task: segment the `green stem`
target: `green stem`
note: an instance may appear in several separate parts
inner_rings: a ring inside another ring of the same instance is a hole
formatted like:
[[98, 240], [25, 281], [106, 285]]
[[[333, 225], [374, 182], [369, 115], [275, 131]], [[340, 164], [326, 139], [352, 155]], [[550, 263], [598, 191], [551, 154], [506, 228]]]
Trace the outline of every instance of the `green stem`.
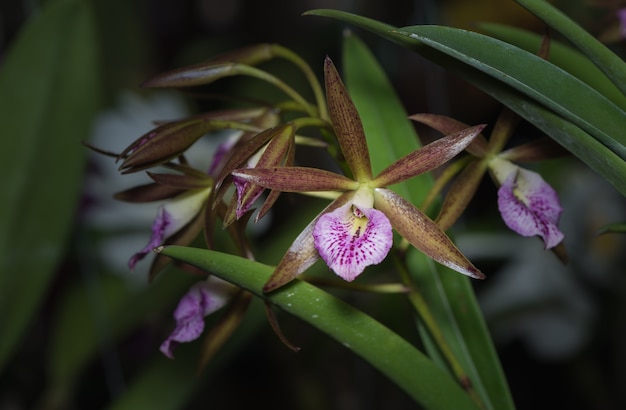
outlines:
[[409, 289], [407, 296], [409, 301], [430, 333], [442, 354], [445, 358], [452, 372], [459, 383], [467, 392], [472, 399], [480, 408], [484, 408], [481, 398], [472, 386], [471, 380], [461, 365], [444, 336], [429, 307], [426, 301], [417, 288], [410, 275], [406, 266], [397, 253], [393, 251], [393, 261], [400, 275], [402, 280]]
[[309, 65], [298, 55], [286, 48], [279, 45], [273, 45], [272, 50], [275, 54], [292, 62], [301, 69], [307, 79], [308, 80], [314, 94], [317, 104], [319, 115], [322, 119], [329, 121], [329, 118], [326, 105], [325, 98], [322, 88], [316, 76]]
[[265, 81], [279, 88], [295, 101], [302, 106], [305, 111], [312, 117], [320, 117], [317, 108], [313, 106], [297, 92], [277, 77], [267, 72], [248, 65], [236, 64], [232, 67], [233, 74], [239, 74], [251, 76]]

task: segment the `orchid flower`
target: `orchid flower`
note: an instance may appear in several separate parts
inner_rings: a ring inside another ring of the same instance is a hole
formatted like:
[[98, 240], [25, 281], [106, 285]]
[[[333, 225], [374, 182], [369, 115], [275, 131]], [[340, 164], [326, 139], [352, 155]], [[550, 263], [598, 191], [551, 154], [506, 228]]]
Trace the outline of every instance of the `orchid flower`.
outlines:
[[490, 162], [490, 167], [500, 186], [498, 193], [498, 207], [504, 221], [509, 228], [523, 236], [541, 236], [547, 249], [553, 248], [561, 242], [564, 236], [557, 226], [562, 209], [556, 192], [539, 174], [519, 167], [506, 160], [496, 158]]
[[210, 185], [203, 188], [192, 189], [174, 198], [159, 206], [156, 217], [152, 225], [152, 234], [146, 246], [132, 256], [128, 262], [130, 270], [133, 270], [136, 264], [155, 248], [163, 244], [165, 240], [182, 229], [193, 220], [194, 217], [199, 214], [209, 196], [211, 189]]
[[218, 310], [228, 303], [237, 288], [236, 286], [211, 275], [206, 280], [195, 283], [181, 299], [173, 314], [176, 324], [175, 328], [161, 345], [160, 349], [163, 354], [169, 358], [173, 359], [173, 347], [179, 343], [192, 341], [198, 338], [204, 330], [204, 317]]
[[[287, 166], [235, 170], [232, 176], [261, 187], [284, 192], [334, 192], [335, 200], [313, 220], [295, 240], [264, 287], [264, 291], [270, 291], [290, 281], [309, 267], [320, 257], [339, 276], [348, 281], [355, 280], [367, 266], [379, 263], [384, 259], [392, 246], [394, 229], [410, 243], [436, 261], [473, 278], [484, 278], [483, 274], [465, 257], [434, 222], [412, 204], [387, 187], [438, 167], [461, 152], [483, 129], [483, 125], [465, 129], [434, 142], [403, 157], [373, 177], [364, 131], [357, 111], [331, 60], [327, 58], [325, 62], [325, 79], [327, 100], [330, 117], [339, 145], [352, 177], [314, 168]], [[246, 206], [245, 199], [239, 197], [242, 206]]]
[[[450, 188], [436, 221], [444, 231], [451, 227], [468, 205], [485, 173], [490, 170], [498, 186], [498, 207], [503, 220], [510, 229], [523, 236], [539, 236], [543, 239], [545, 248], [550, 249], [555, 247], [565, 238], [557, 227], [562, 210], [558, 197], [554, 189], [537, 173], [522, 168], [511, 161], [533, 161], [551, 158], [562, 155], [563, 151], [555, 142], [549, 139], [538, 140], [503, 151], [505, 145], [519, 119], [515, 113], [506, 109], [495, 124], [489, 141], [480, 134], [466, 149], [472, 155]], [[430, 126], [445, 134], [467, 128], [466, 125], [447, 117], [429, 114], [416, 114], [409, 118]], [[442, 178], [440, 185], [446, 182], [446, 178]], [[453, 176], [448, 173], [447, 178]]]

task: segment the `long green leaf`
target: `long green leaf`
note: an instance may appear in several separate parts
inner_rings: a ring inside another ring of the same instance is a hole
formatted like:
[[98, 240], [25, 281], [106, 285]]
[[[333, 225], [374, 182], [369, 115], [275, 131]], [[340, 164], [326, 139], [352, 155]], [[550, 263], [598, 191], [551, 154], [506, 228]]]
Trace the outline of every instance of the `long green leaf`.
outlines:
[[444, 372], [413, 346], [386, 327], [365, 314], [337, 298], [303, 281], [296, 280], [268, 294], [262, 292], [263, 287], [273, 271], [272, 267], [228, 254], [195, 248], [171, 246], [161, 249], [162, 254], [187, 263], [212, 273], [251, 292], [292, 315], [299, 318], [328, 335], [350, 350], [362, 357], [394, 382], [416, 401], [429, 409], [470, 409], [476, 407], [462, 389]]
[[75, 0], [48, 1], [43, 8], [24, 29], [10, 51], [0, 71], [0, 175], [4, 176], [2, 200], [0, 204], [0, 324], [0, 370], [4, 367], [13, 350], [30, 322], [58, 266], [77, 211], [77, 202], [84, 165], [85, 149], [79, 142], [89, 133], [92, 118], [98, 105], [99, 93], [98, 61], [91, 2]]
[[591, 59], [618, 87], [626, 95], [626, 64], [623, 60], [581, 27], [574, 22], [567, 16], [546, 1], [542, 0], [515, 0], [521, 5], [542, 20], [549, 26], [558, 31]]
[[497, 79], [544, 105], [559, 115], [577, 125], [626, 160], [626, 136], [623, 131], [626, 127], [626, 113], [590, 86], [553, 64], [534, 54], [502, 41], [480, 34], [455, 28], [440, 26], [413, 26], [400, 28], [399, 32], [448, 55]]
[[[506, 381], [503, 376], [499, 361], [468, 279], [437, 264], [418, 251], [409, 251], [411, 272], [415, 275], [417, 282], [447, 340], [481, 398], [490, 408], [501, 409], [512, 408], [512, 402]], [[372, 54], [356, 36], [347, 36], [344, 42], [344, 62], [346, 82], [351, 95], [361, 115], [371, 152], [372, 164], [388, 165], [406, 153], [418, 148], [419, 144], [414, 129], [407, 118], [406, 113], [384, 72]], [[399, 192], [414, 203], [420, 204], [433, 182], [430, 175], [424, 175], [395, 186]], [[426, 339], [429, 355], [441, 363], [445, 362], [439, 355], [439, 350], [421, 325], [421, 336]]]
[[[548, 60], [572, 74], [592, 87], [623, 109], [626, 109], [626, 97], [604, 73], [590, 60], [583, 54], [567, 45], [555, 40], [551, 40], [549, 56]], [[495, 23], [481, 23], [477, 25], [483, 33], [521, 48], [531, 53], [535, 53], [539, 50], [542, 40], [541, 36], [526, 30]]]
[[539, 104], [527, 98], [521, 93], [503, 82], [444, 53], [418, 42], [410, 41], [409, 37], [397, 33], [394, 27], [371, 19], [335, 10], [316, 10], [306, 13], [310, 15], [316, 15], [334, 18], [354, 25], [370, 31], [390, 41], [394, 42], [415, 52], [455, 73], [522, 116], [531, 123], [540, 126], [541, 130], [553, 138], [597, 172], [615, 187], [619, 191], [626, 196], [626, 188], [625, 179], [619, 176], [626, 174], [624, 161], [613, 152], [604, 146], [579, 127], [573, 126], [576, 132], [569, 134], [559, 127], [558, 122], [572, 124], [561, 119], [557, 122], [555, 114], [549, 113], [547, 109], [541, 108]]

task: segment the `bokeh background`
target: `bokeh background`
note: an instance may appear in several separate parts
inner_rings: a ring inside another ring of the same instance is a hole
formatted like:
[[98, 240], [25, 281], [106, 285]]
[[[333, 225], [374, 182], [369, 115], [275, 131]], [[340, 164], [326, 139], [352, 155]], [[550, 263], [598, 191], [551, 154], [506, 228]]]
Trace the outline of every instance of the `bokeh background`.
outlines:
[[[145, 262], [132, 273], [126, 267], [127, 258], [146, 243], [156, 207], [121, 204], [111, 200], [111, 194], [147, 180], [144, 175], [118, 176], [112, 160], [85, 150], [86, 159], [81, 176], [81, 190], [60, 259], [55, 262], [52, 278], [42, 292], [42, 298], [0, 374], [0, 410], [39, 408], [140, 408], [147, 398], [160, 397], [160, 408], [227, 409], [262, 407], [281, 409], [367, 409], [414, 408], [407, 396], [347, 350], [293, 319], [281, 316], [282, 331], [303, 349], [295, 354], [282, 345], [264, 320], [262, 304], [256, 305], [234, 338], [206, 372], [196, 376], [194, 365], [199, 343], [179, 347], [174, 362], [160, 356], [157, 346], [173, 325], [170, 312], [190, 282], [175, 276], [148, 287]], [[617, 409], [626, 407], [626, 310], [625, 243], [619, 235], [594, 236], [601, 225], [626, 219], [626, 203], [608, 184], [571, 158], [544, 163], [538, 168], [559, 192], [565, 208], [561, 223], [570, 260], [565, 267], [536, 240], [519, 238], [506, 230], [495, 208], [495, 188], [486, 181], [463, 219], [453, 229], [460, 247], [490, 278], [475, 286], [518, 408]], [[324, 55], [340, 62], [342, 35], [349, 27], [329, 19], [301, 15], [306, 9], [337, 8], [396, 25], [441, 24], [476, 30], [476, 22], [498, 22], [542, 33], [543, 25], [510, 0], [385, 1], [333, 0], [94, 0], [101, 91], [97, 114], [89, 119], [89, 131], [77, 138], [117, 152], [149, 129], [154, 120], [175, 118], [205, 107], [193, 95], [141, 89], [142, 81], [161, 71], [199, 62], [224, 51], [259, 42], [277, 42], [299, 53], [320, 75]], [[493, 123], [499, 112], [499, 105], [464, 82], [418, 56], [364, 32], [356, 31], [377, 55], [410, 113], [429, 112], [452, 116], [468, 124]], [[616, 9], [625, 5], [617, 1], [557, 1], [557, 5], [619, 53], [624, 53], [624, 42], [617, 37]], [[27, 23], [40, 12], [40, 1], [1, 1], [0, 6], [0, 60], [5, 57]], [[384, 319], [408, 339], [417, 337], [404, 303], [390, 296], [343, 294], [348, 300], [366, 307], [367, 312]], [[299, 210], [287, 220], [281, 211], [252, 233], [259, 244], [268, 244], [275, 233], [307, 218], [311, 211], [297, 202], [284, 205], [285, 212]], [[274, 92], [252, 81], [237, 80], [215, 86], [218, 91]], [[266, 249], [269, 261], [276, 260], [287, 244], [274, 244], [275, 249]], [[517, 133], [522, 137], [537, 135], [533, 127], [522, 125]], [[192, 161], [209, 163], [211, 146]], [[286, 77], [293, 73], [274, 63], [267, 66]], [[430, 130], [417, 128], [426, 141]], [[46, 170], [32, 170], [45, 178]], [[0, 144], [10, 136], [0, 134]]]

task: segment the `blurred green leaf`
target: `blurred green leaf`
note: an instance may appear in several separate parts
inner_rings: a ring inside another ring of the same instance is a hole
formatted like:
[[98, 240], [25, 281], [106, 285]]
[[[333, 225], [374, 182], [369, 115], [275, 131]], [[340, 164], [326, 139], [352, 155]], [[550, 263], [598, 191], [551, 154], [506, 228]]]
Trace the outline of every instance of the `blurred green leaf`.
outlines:
[[80, 143], [89, 133], [92, 118], [99, 103], [98, 57], [91, 6], [90, 2], [78, 0], [47, 1], [42, 9], [23, 30], [11, 49], [0, 71], [0, 174], [4, 176], [3, 199], [0, 203], [0, 332], [0, 369], [3, 368], [33, 317], [61, 260], [77, 209], [86, 151]]
[[288, 313], [306, 322], [334, 339], [350, 350], [363, 358], [402, 389], [417, 402], [429, 409], [470, 409], [477, 408], [457, 383], [417, 349], [395, 333], [372, 318], [335, 297], [303, 281], [297, 279], [282, 287], [268, 294], [262, 293], [263, 286], [273, 271], [272, 267], [229, 254], [195, 248], [170, 246], [162, 249], [162, 254], [193, 265], [246, 289]]
[[[395, 27], [367, 18], [335, 10], [315, 10], [305, 13], [309, 15], [316, 15], [334, 18], [354, 25], [370, 31], [390, 41], [394, 42], [415, 52], [455, 73], [505, 105], [517, 113], [529, 122], [554, 139], [606, 179], [621, 193], [626, 197], [626, 186], [625, 182], [626, 168], [623, 159], [579, 127], [551, 112], [540, 104], [525, 96], [519, 91], [503, 82], [499, 78], [494, 78], [483, 72], [438, 50], [426, 46], [422, 43], [412, 40], [407, 36], [398, 34]], [[626, 117], [622, 115], [618, 122], [624, 122]]]
[[[550, 43], [550, 52], [548, 60], [586, 83], [620, 107], [626, 110], [626, 96], [608, 78], [598, 67], [583, 54], [563, 43], [552, 39]], [[536, 34], [525, 30], [509, 26], [493, 23], [480, 23], [478, 26], [482, 32], [493, 37], [514, 45], [532, 53], [536, 53], [539, 49], [542, 40], [542, 36]]]
[[606, 225], [599, 229], [596, 233], [596, 235], [606, 234], [613, 233], [617, 233], [622, 234], [626, 233], [626, 223], [611, 223], [613, 224]]
[[[417, 285], [422, 293], [453, 351], [487, 408], [500, 409], [513, 408], [512, 401], [499, 361], [468, 278], [437, 264], [420, 252], [412, 248], [409, 254], [409, 265]], [[344, 62], [346, 82], [351, 95], [360, 113], [368, 140], [372, 164], [388, 165], [406, 153], [419, 147], [417, 136], [401, 104], [384, 72], [372, 54], [356, 36], [347, 36], [344, 42]], [[429, 173], [397, 185], [398, 191], [415, 204], [420, 204], [433, 182]], [[438, 347], [420, 322], [420, 329], [429, 354], [443, 369], [447, 367]]]
[[549, 26], [562, 34], [568, 40], [577, 47], [593, 61], [614, 83], [622, 92], [626, 94], [626, 63], [608, 48], [589, 33], [552, 5], [546, 1], [542, 0], [515, 0], [521, 5], [542, 20]]
[[201, 374], [197, 374], [198, 362], [201, 353], [200, 348], [202, 344], [196, 342], [177, 350], [175, 360], [166, 359], [159, 351], [155, 358], [137, 372], [129, 381], [128, 388], [106, 408], [110, 410], [129, 410], [142, 409], [177, 410], [183, 408], [198, 389], [211, 389], [211, 379], [220, 377], [220, 369], [228, 365], [229, 361], [245, 347], [254, 343], [259, 331], [266, 323], [265, 310], [260, 300], [256, 300], [248, 310], [241, 324], [230, 339], [220, 350]]
[[626, 113], [590, 86], [553, 64], [533, 54], [512, 45], [484, 35], [459, 29], [441, 26], [412, 26], [398, 29], [399, 32], [448, 55], [501, 81], [544, 105], [552, 111], [578, 126], [607, 146], [622, 158], [626, 160], [626, 136], [623, 132], [626, 127]]
[[[95, 272], [86, 272], [82, 283], [69, 287], [55, 313], [52, 323], [52, 335], [49, 346], [47, 370], [50, 382], [48, 394], [49, 400], [64, 400], [75, 386], [83, 369], [98, 353], [111, 348], [123, 337], [138, 326], [147, 316], [160, 313], [164, 308], [173, 307], [180, 298], [197, 279], [181, 274], [178, 270], [170, 269], [160, 276], [147, 287], [141, 290], [129, 288], [128, 283], [116, 276], [108, 275], [99, 275]], [[63, 408], [68, 403], [62, 403]]]

